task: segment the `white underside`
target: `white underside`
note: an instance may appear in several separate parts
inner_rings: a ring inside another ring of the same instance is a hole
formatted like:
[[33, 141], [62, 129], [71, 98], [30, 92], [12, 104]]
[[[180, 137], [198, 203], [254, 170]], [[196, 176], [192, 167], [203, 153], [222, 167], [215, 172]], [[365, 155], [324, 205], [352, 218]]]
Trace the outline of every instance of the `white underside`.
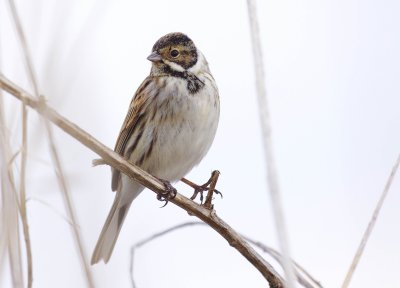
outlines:
[[[138, 163], [139, 159], [153, 146], [150, 154], [141, 165], [141, 168], [159, 178], [173, 182], [181, 179], [196, 165], [201, 161], [208, 151], [214, 139], [219, 119], [219, 104], [218, 91], [213, 79], [209, 73], [207, 63], [199, 51], [198, 63], [192, 67], [190, 72], [195, 74], [206, 85], [193, 95], [188, 92], [186, 79], [168, 76], [160, 77], [158, 85], [162, 84], [162, 92], [157, 94], [158, 88], [155, 83], [148, 85], [144, 92], [149, 98], [145, 105], [145, 113], [157, 109], [153, 120], [147, 122], [142, 131], [134, 130], [126, 146], [126, 150], [133, 144], [136, 139], [141, 139], [128, 160], [133, 163]], [[106, 263], [110, 257], [125, 217], [133, 200], [140, 194], [144, 187], [122, 174], [119, 183], [114, 203], [102, 231], [92, 257], [92, 264], [96, 263], [103, 259]], [[156, 133], [156, 140], [152, 141]]]
[[[153, 139], [153, 129], [157, 130], [157, 140], [154, 145], [151, 155], [141, 166], [144, 170], [159, 178], [173, 182], [179, 180], [183, 177], [195, 166], [201, 161], [208, 151], [213, 141], [217, 128], [219, 116], [219, 107], [218, 92], [212, 78], [207, 74], [201, 74], [197, 77], [206, 84], [197, 94], [188, 94], [185, 80], [179, 78], [169, 79], [168, 83], [164, 90], [165, 92], [158, 95], [154, 100], [156, 103], [150, 104], [159, 107], [157, 113], [154, 125], [147, 125], [140, 142], [129, 160], [134, 164], [147, 150]], [[131, 180], [126, 175], [121, 178], [123, 178], [121, 190], [129, 193], [129, 184]], [[162, 104], [168, 96], [169, 100], [169, 106], [165, 107]], [[132, 136], [127, 145], [128, 146], [136, 139]], [[170, 113], [170, 117], [165, 115]]]

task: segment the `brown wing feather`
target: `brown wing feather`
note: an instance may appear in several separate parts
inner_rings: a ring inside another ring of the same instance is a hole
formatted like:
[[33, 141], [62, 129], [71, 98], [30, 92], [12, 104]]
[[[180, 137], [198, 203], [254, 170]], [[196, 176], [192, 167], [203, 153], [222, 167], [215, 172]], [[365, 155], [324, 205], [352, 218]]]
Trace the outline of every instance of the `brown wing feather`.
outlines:
[[[139, 87], [134, 96], [132, 100], [126, 117], [121, 128], [114, 150], [114, 151], [125, 158], [127, 158], [125, 154], [127, 144], [130, 138], [137, 126], [138, 121], [142, 113], [141, 112], [148, 98], [147, 93], [143, 93], [145, 89], [149, 86], [152, 80], [153, 80], [151, 76], [148, 76], [142, 83]], [[117, 190], [121, 176], [119, 171], [113, 168], [112, 171], [112, 190], [115, 191]]]

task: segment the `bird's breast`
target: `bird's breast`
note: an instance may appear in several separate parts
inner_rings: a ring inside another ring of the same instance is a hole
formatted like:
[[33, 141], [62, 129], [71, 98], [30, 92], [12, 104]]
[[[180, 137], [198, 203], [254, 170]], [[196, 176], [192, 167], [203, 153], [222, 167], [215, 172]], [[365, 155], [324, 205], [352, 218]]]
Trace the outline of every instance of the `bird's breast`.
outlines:
[[140, 158], [151, 149], [151, 153], [143, 163], [137, 163], [144, 169], [158, 177], [171, 181], [178, 180], [191, 170], [194, 166], [198, 164], [208, 151], [214, 138], [218, 124], [219, 114], [219, 102], [217, 89], [211, 78], [203, 78], [204, 85], [200, 90], [195, 93], [189, 93], [187, 89], [187, 83], [185, 79], [167, 77], [162, 84], [163, 89], [156, 94], [149, 106], [154, 105], [152, 109], [157, 109], [151, 125], [146, 125], [142, 142], [141, 151], [136, 151], [136, 158]]

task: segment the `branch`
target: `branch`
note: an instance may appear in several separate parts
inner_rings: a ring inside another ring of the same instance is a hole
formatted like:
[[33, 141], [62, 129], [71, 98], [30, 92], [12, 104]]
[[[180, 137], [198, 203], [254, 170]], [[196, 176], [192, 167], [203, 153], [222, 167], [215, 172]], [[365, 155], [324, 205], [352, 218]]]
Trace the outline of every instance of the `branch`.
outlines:
[[[46, 104], [43, 97], [37, 100], [2, 75], [0, 75], [0, 88], [6, 91], [35, 110], [82, 144], [103, 158], [105, 162], [127, 175], [144, 186], [157, 193], [164, 194], [168, 192], [162, 182], [150, 174], [136, 166], [131, 164], [126, 160], [79, 127], [62, 116]], [[284, 287], [284, 281], [269, 263], [264, 260], [243, 238], [226, 223], [216, 215], [215, 210], [209, 210], [178, 193], [175, 197], [169, 201], [187, 211], [190, 215], [194, 215], [206, 223], [227, 240], [229, 244], [241, 253], [266, 279], [272, 288]]]
[[395, 175], [399, 167], [400, 163], [400, 155], [399, 155], [392, 169], [391, 173], [388, 178], [383, 191], [374, 211], [370, 221], [365, 231], [361, 241], [347, 273], [344, 281], [341, 288], [346, 288], [349, 286], [350, 282], [360, 260], [368, 240], [376, 223], [379, 213], [384, 203], [386, 197], [390, 188]]
[[[187, 222], [176, 225], [156, 233], [141, 240], [131, 247], [130, 268], [130, 272], [131, 284], [132, 288], [136, 288], [133, 274], [134, 262], [134, 257], [136, 249], [148, 244], [153, 241], [170, 233], [174, 232], [183, 228], [195, 226], [207, 226], [206, 223], [195, 221]], [[296, 268], [295, 273], [296, 277], [299, 284], [306, 288], [316, 288], [314, 287], [322, 288], [321, 284], [312, 277], [304, 268], [294, 261], [293, 262]], [[283, 261], [282, 256], [279, 252], [272, 248], [260, 242], [254, 240], [241, 234], [244, 239], [253, 245], [257, 247], [267, 254], [274, 258], [283, 268]], [[310, 281], [303, 277], [301, 273], [302, 273], [308, 277]]]
[[[315, 279], [299, 264], [295, 261], [291, 260], [294, 266], [295, 270], [295, 275], [297, 279], [297, 280], [303, 287], [310, 288], [316, 287], [320, 288], [324, 287]], [[283, 267], [284, 263], [282, 255], [276, 250], [258, 241], [256, 241], [246, 236], [241, 236], [245, 239], [250, 243], [262, 250], [264, 252], [268, 254], [273, 258]], [[311, 281], [309, 281], [303, 277], [301, 273], [302, 273]]]

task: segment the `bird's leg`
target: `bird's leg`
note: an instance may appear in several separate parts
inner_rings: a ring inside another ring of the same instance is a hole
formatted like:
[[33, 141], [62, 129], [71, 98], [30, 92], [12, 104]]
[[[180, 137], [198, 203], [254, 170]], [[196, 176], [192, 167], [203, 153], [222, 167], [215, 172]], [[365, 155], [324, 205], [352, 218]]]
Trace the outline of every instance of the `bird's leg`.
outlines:
[[165, 189], [166, 190], [162, 192], [158, 192], [157, 198], [159, 201], [163, 201], [166, 203], [161, 207], [165, 207], [168, 204], [169, 200], [173, 199], [176, 195], [177, 194], [177, 190], [169, 183], [171, 182], [161, 179], [157, 178], [164, 184]]
[[190, 198], [192, 200], [194, 200], [200, 192], [200, 200], [202, 204], [203, 198], [203, 192], [208, 189], [202, 186], [204, 185], [198, 185], [185, 178], [182, 178], [181, 181], [194, 189], [194, 193], [193, 194]]
[[[204, 191], [208, 191], [212, 193], [215, 193], [222, 196], [221, 192], [215, 189], [216, 181], [218, 177], [218, 176], [215, 175], [219, 175], [219, 171], [213, 171], [210, 178], [207, 182], [202, 185], [198, 185], [185, 178], [182, 178], [181, 181], [194, 189], [194, 192], [190, 199], [193, 200], [197, 197], [198, 194], [200, 194], [200, 201], [202, 205], [204, 197], [203, 193]], [[212, 186], [214, 180], [215, 184], [213, 185]], [[213, 186], [213, 189], [210, 188]]]

